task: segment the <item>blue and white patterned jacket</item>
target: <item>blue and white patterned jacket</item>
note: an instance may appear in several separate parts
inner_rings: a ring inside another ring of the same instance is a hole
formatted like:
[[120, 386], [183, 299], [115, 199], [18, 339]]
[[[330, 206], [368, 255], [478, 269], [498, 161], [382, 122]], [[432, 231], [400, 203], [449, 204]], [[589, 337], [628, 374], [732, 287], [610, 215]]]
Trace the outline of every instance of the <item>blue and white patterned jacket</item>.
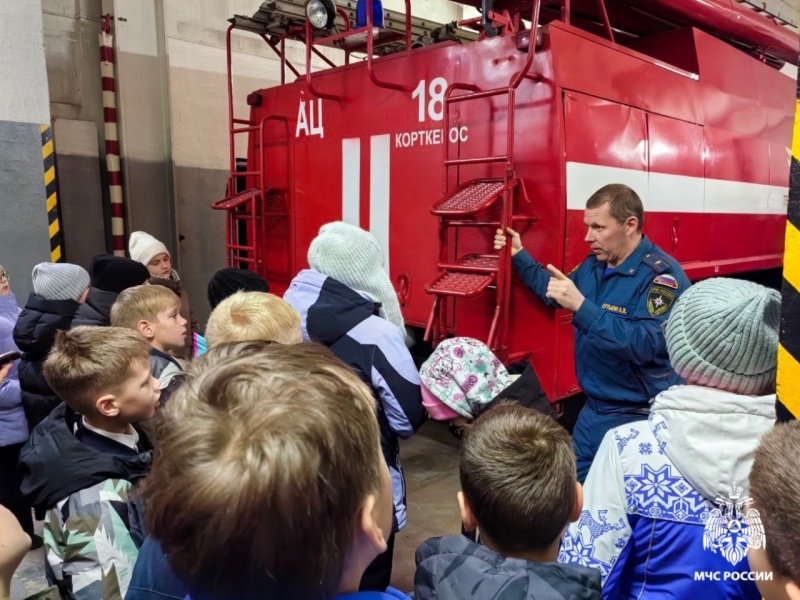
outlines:
[[756, 448], [762, 435], [773, 427], [775, 420], [775, 395], [752, 397], [696, 386], [676, 386], [656, 396], [649, 419], [614, 428], [605, 437], [585, 483], [584, 506], [578, 522], [571, 524], [563, 541], [559, 562], [579, 564], [602, 570], [604, 598], [651, 600], [713, 598], [717, 600], [759, 600], [759, 596], [746, 557], [748, 547], [763, 543], [763, 529], [748, 501], [748, 478]]

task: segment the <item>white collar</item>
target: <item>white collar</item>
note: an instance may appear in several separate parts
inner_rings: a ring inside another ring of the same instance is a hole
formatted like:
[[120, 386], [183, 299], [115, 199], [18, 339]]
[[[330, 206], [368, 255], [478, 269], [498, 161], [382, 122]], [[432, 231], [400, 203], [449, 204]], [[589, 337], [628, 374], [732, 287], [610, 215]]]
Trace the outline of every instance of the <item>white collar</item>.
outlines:
[[83, 416], [82, 423], [85, 428], [94, 433], [108, 438], [121, 444], [133, 449], [136, 449], [139, 439], [139, 434], [129, 423], [128, 428], [128, 433], [125, 434], [113, 433], [102, 430], [92, 426], [87, 421]]

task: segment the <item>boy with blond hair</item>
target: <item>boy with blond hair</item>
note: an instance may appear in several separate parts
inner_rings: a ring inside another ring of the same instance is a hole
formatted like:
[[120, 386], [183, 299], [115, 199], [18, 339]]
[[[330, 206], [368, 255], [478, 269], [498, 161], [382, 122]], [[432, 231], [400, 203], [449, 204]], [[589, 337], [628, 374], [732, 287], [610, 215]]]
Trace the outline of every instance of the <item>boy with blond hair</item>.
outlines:
[[44, 374], [50, 386], [65, 401], [37, 426], [21, 453], [22, 491], [30, 502], [48, 510], [44, 526], [48, 582], [59, 586], [64, 597], [79, 600], [120, 599], [124, 597], [142, 539], [140, 507], [135, 502], [134, 484], [147, 474], [151, 463], [152, 444], [135, 424], [153, 417], [159, 400], [158, 382], [149, 374], [149, 346], [137, 333], [119, 328], [79, 327], [69, 331], [58, 332], [53, 349], [44, 365]]
[[415, 599], [460, 600], [507, 597], [517, 600], [548, 598], [601, 599], [600, 572], [594, 569], [556, 563], [561, 539], [569, 522], [578, 520], [582, 505], [582, 489], [576, 478], [576, 463], [569, 434], [552, 419], [534, 410], [505, 403], [489, 410], [468, 427], [462, 445], [460, 459], [461, 490], [458, 495], [463, 524], [468, 531], [478, 530], [481, 544], [473, 542], [461, 535], [432, 538], [422, 544], [416, 552]]
[[150, 354], [151, 374], [159, 380], [160, 389], [165, 390], [175, 377], [183, 372], [181, 364], [174, 358], [174, 354], [181, 352], [184, 347], [187, 331], [187, 321], [180, 315], [181, 302], [177, 295], [166, 287], [157, 285], [141, 285], [122, 291], [111, 310], [111, 322], [112, 326], [135, 330], [145, 338], [151, 347]]
[[[764, 530], [764, 544], [755, 549], [751, 546], [748, 553], [750, 568], [754, 572], [759, 591], [765, 600], [800, 600], [800, 482], [796, 475], [797, 458], [800, 453], [800, 422], [793, 421], [785, 424], [779, 424], [763, 437], [757, 449], [749, 478], [750, 492]], [[771, 579], [767, 581], [766, 573], [771, 574]]]
[[375, 598], [405, 597], [394, 591], [361, 594], [357, 592], [364, 569], [386, 548], [392, 525], [392, 497], [390, 477], [381, 454], [374, 399], [368, 387], [346, 366], [324, 348], [314, 344], [271, 346], [252, 356], [235, 357], [212, 366], [184, 386], [165, 410], [163, 432], [145, 491], [149, 529], [160, 542], [176, 573], [188, 587], [192, 600], [280, 598], [284, 599]]
[[290, 304], [281, 298], [272, 294], [261, 292], [237, 292], [220, 302], [210, 315], [206, 330], [206, 341], [209, 348], [226, 343], [259, 340], [272, 341], [282, 344], [300, 343], [303, 338], [300, 315]]

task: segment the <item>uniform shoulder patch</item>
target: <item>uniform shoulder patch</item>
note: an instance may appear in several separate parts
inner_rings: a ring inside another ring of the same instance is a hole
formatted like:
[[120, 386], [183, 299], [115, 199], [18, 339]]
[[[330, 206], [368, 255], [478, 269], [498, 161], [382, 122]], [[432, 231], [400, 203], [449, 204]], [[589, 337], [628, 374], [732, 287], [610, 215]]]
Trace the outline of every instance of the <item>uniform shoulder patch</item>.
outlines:
[[645, 255], [641, 261], [646, 264], [658, 274], [662, 274], [672, 269], [672, 265], [660, 255], [651, 253]]
[[662, 315], [668, 311], [676, 300], [676, 294], [674, 290], [664, 286], [654, 284], [649, 289], [646, 302], [648, 312], [650, 316], [657, 317]]
[[674, 289], [678, 289], [679, 285], [677, 279], [673, 276], [669, 274], [662, 274], [655, 277], [653, 284], [656, 285], [660, 285], [668, 287]]

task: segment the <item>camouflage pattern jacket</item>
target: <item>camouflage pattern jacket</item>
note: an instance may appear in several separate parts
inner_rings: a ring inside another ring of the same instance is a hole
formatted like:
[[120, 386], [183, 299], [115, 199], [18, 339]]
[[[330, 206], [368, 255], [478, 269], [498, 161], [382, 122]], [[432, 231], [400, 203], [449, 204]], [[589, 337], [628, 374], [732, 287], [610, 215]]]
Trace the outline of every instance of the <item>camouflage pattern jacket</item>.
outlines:
[[76, 600], [123, 600], [144, 535], [142, 503], [137, 497], [135, 484], [148, 473], [152, 457], [152, 447], [148, 438], [141, 432], [136, 450], [88, 430], [81, 424], [81, 417], [62, 404], [35, 429], [30, 440], [21, 452], [20, 467], [23, 471], [22, 491], [31, 503], [47, 510], [43, 534], [46, 552], [46, 570], [48, 583], [58, 586], [63, 597]]
[[601, 600], [600, 571], [591, 568], [553, 563], [541, 563], [503, 556], [485, 546], [471, 541], [461, 535], [429, 539], [418, 548], [416, 554], [417, 567], [414, 584], [414, 600]]

